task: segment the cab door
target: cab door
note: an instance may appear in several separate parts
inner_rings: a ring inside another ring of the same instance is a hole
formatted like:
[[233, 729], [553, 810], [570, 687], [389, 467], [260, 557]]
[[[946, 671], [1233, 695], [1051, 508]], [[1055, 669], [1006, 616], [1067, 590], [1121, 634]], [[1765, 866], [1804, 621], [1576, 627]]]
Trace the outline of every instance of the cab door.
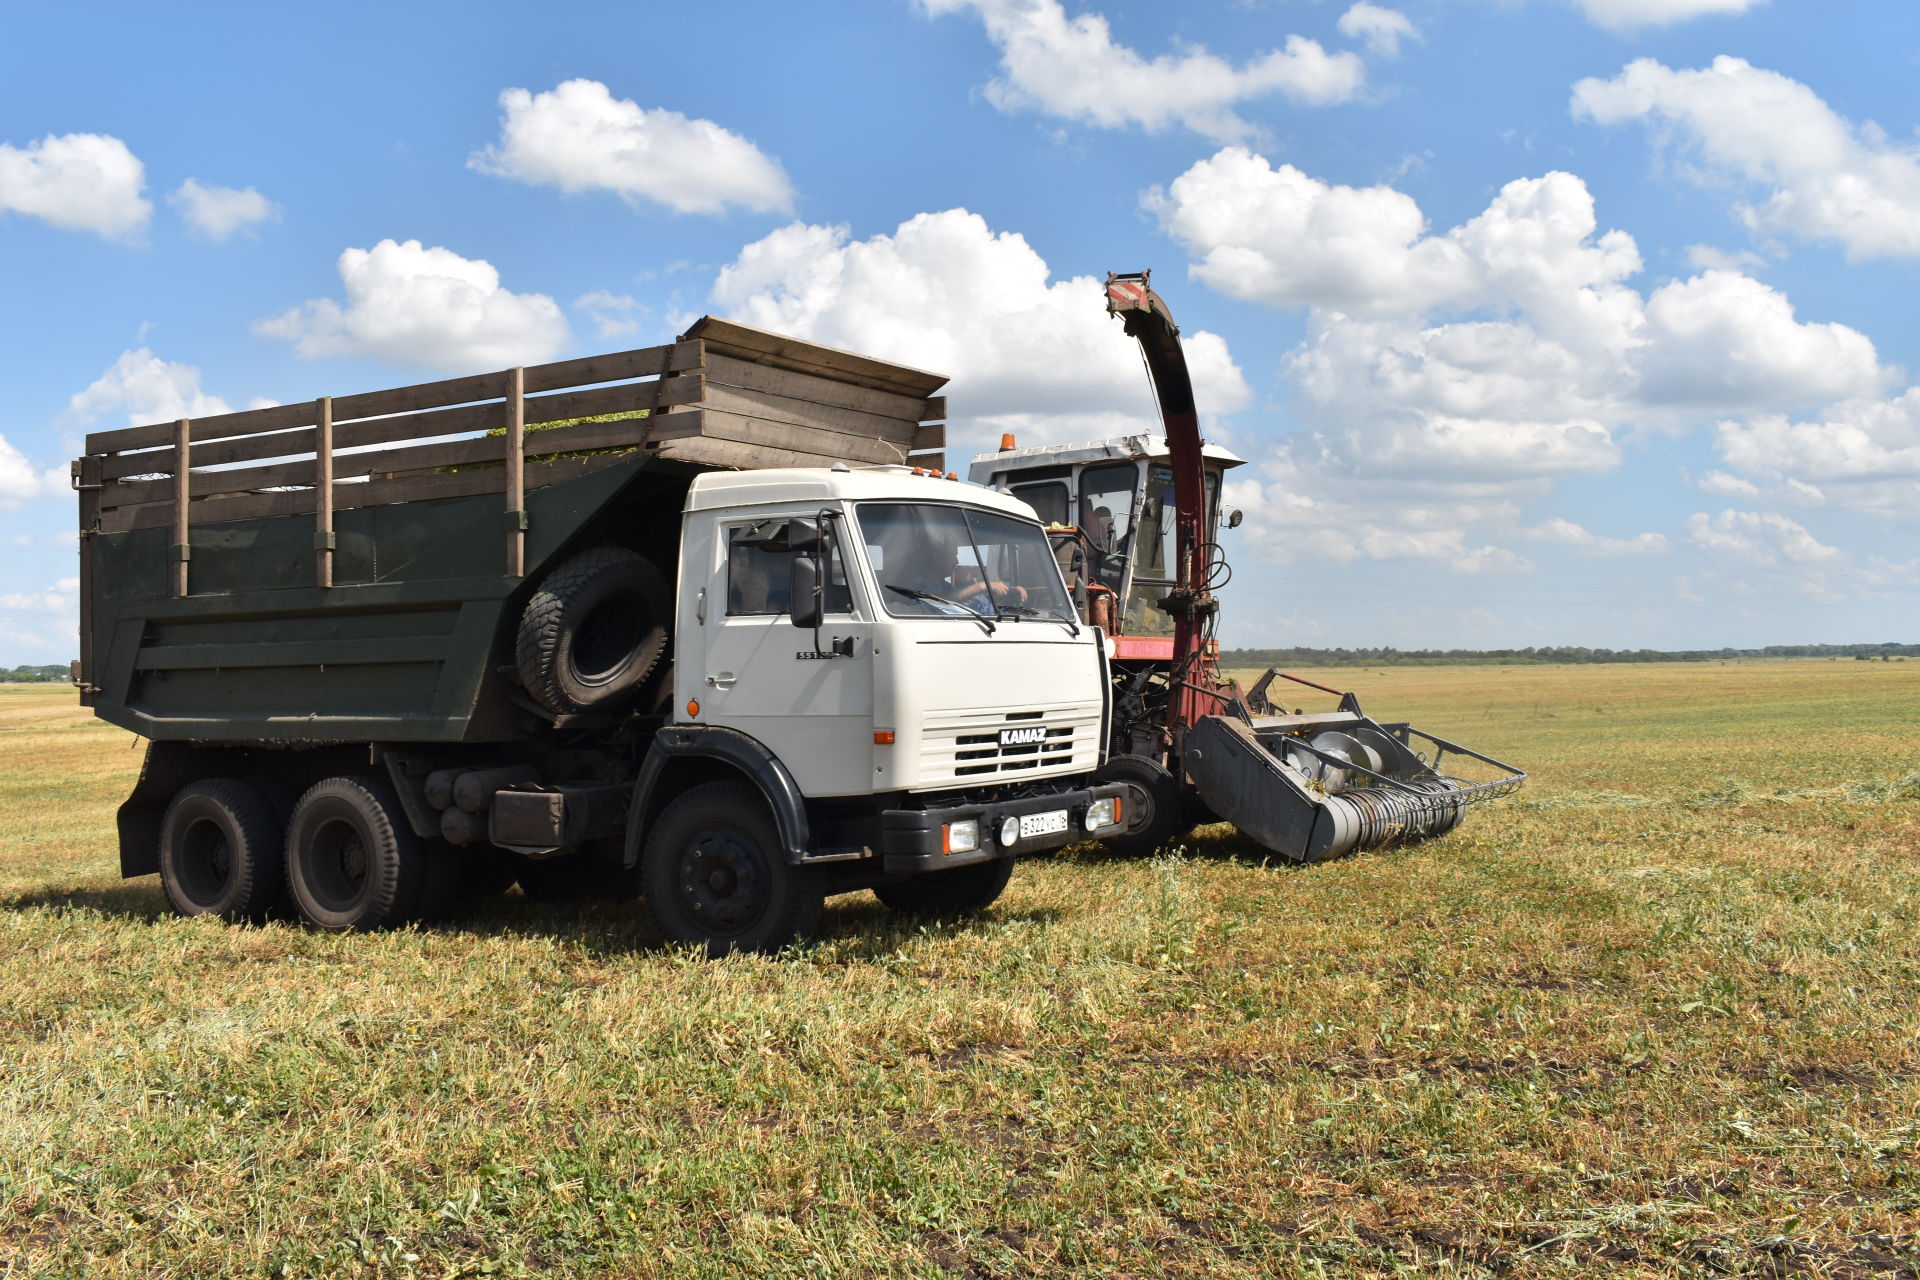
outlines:
[[714, 532], [701, 632], [701, 667], [688, 692], [702, 704], [698, 722], [733, 728], [756, 739], [783, 761], [804, 794], [814, 797], [871, 793], [873, 776], [873, 624], [847, 575], [847, 559], [836, 544], [822, 556], [825, 606], [819, 633], [792, 626], [788, 597], [792, 551], [751, 544], [743, 539], [765, 532], [766, 522], [818, 514], [818, 506], [806, 511], [755, 510], [753, 518], [721, 518]]

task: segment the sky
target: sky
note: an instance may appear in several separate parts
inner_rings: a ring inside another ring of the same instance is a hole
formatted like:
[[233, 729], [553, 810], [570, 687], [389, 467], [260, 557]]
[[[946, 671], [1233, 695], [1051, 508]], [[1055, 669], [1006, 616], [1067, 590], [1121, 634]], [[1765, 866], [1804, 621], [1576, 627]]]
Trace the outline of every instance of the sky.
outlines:
[[839, 3], [53, 5], [0, 3], [0, 664], [62, 662], [76, 652], [74, 506], [65, 471], [86, 432], [666, 342], [707, 312], [950, 375], [950, 467], [1014, 431], [1023, 447], [1151, 429], [1156, 420], [1138, 353], [1103, 309], [1103, 273], [1147, 269], [1181, 326], [1208, 437], [1238, 452], [1221, 635], [1228, 646], [1711, 648], [1917, 639], [1920, 536], [1920, 7], [1909, 0], [1187, 0], [843, 0]]

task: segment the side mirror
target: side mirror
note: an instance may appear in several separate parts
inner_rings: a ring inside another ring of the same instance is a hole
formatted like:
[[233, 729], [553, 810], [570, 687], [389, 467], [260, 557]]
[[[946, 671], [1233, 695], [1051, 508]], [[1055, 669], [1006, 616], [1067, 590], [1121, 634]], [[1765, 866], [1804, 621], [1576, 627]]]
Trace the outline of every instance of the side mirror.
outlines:
[[788, 521], [785, 530], [785, 550], [804, 553], [816, 551], [822, 547], [824, 540], [822, 531], [818, 522], [804, 518], [793, 518]]
[[821, 586], [818, 561], [809, 555], [795, 555], [790, 564], [788, 593], [790, 620], [795, 627], [811, 630], [819, 627], [822, 614]]
[[1239, 509], [1233, 509], [1229, 515], [1227, 525], [1229, 529], [1237, 529], [1243, 523], [1243, 512]]

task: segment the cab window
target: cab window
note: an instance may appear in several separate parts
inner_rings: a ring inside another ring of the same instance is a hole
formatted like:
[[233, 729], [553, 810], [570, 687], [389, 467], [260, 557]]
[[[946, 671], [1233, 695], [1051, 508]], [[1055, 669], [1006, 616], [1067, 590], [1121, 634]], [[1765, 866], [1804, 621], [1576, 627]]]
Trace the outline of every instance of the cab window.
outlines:
[[1011, 489], [1012, 495], [1026, 502], [1034, 508], [1041, 524], [1051, 526], [1069, 525], [1068, 510], [1068, 491], [1065, 483], [1055, 482], [1016, 485]]
[[[749, 544], [741, 540], [752, 535], [757, 526], [743, 525], [728, 530], [727, 593], [726, 613], [730, 616], [761, 616], [786, 614], [789, 610], [789, 574], [794, 552]], [[837, 545], [830, 550], [824, 593], [824, 607], [827, 614], [852, 613], [851, 593]]]

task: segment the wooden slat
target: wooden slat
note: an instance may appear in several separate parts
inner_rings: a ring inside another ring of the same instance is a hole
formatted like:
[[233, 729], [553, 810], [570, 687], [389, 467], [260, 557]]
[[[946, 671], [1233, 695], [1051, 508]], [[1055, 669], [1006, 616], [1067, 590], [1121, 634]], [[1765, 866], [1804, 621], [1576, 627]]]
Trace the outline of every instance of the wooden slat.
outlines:
[[[336, 475], [356, 475], [399, 469], [402, 464], [362, 465], [361, 458], [385, 456], [337, 452], [390, 441], [478, 430], [498, 430], [505, 427], [505, 402], [335, 425]], [[696, 402], [702, 394], [702, 379], [695, 374], [653, 383], [628, 384], [528, 399], [527, 413], [530, 424]], [[314, 474], [308, 459], [256, 468], [202, 471], [202, 446], [193, 446], [197, 492], [214, 493], [313, 482]], [[109, 508], [165, 498], [170, 481], [122, 481], [107, 486], [102, 492], [102, 505]], [[256, 456], [274, 457], [315, 448], [314, 429], [253, 438], [268, 443]], [[404, 466], [433, 466], [502, 459], [503, 452], [455, 453], [429, 461], [426, 454], [407, 455]], [[228, 464], [248, 441], [232, 441], [217, 446], [222, 452], [211, 455]], [[142, 466], [139, 475], [151, 469], [171, 470], [172, 448], [152, 455], [124, 455], [128, 458], [165, 457], [165, 467]], [[103, 459], [109, 467], [121, 457]]]
[[[337, 410], [334, 434], [336, 451], [401, 440], [497, 429], [504, 426], [504, 400], [355, 422], [339, 422]], [[313, 428], [192, 446], [192, 464], [196, 469], [261, 458], [284, 457], [314, 452], [316, 442]], [[105, 475], [112, 477], [173, 471], [173, 449], [105, 458]]]
[[529, 367], [525, 371], [527, 394], [533, 394], [563, 388], [689, 371], [699, 368], [702, 362], [702, 344], [697, 341], [682, 341], [670, 345], [581, 358]]
[[334, 398], [334, 411], [337, 421], [398, 414], [483, 400], [498, 399], [504, 395], [507, 374], [501, 371]]
[[[336, 485], [334, 493], [335, 511], [399, 502], [504, 492], [505, 468], [495, 467], [452, 472], [438, 472]], [[191, 525], [314, 513], [314, 489], [305, 488], [281, 492], [216, 496], [188, 503]], [[606, 466], [628, 462], [639, 454], [636, 450], [619, 453], [529, 462], [525, 488], [536, 490]], [[118, 533], [136, 529], [167, 527], [172, 521], [173, 503], [157, 502], [102, 512], [101, 532]], [[803, 465], [822, 465], [816, 461]]]
[[649, 382], [633, 383], [529, 398], [526, 403], [527, 424], [540, 424], [564, 419], [661, 408], [696, 403], [703, 397], [706, 383], [703, 377], [696, 373]]
[[[506, 436], [485, 436], [474, 439], [449, 441], [333, 456], [335, 478], [501, 462], [506, 458]], [[649, 419], [637, 418], [529, 432], [528, 457], [543, 457], [572, 451], [639, 445], [645, 440]], [[315, 483], [318, 475], [315, 458], [260, 467], [193, 473], [194, 492], [201, 497]], [[106, 490], [115, 494], [114, 508], [170, 500], [171, 480], [122, 482]]]
[[927, 399], [924, 403], [924, 409], [919, 416], [920, 421], [943, 421], [948, 417], [947, 402], [947, 396], [935, 396]]
[[702, 407], [696, 414], [663, 415], [649, 431], [649, 443], [698, 436], [764, 446], [774, 450], [860, 463], [898, 463], [906, 457], [906, 448], [885, 442], [787, 423], [777, 422]]
[[851, 409], [825, 405], [809, 401], [709, 383], [701, 406], [765, 420], [809, 427], [867, 440], [880, 440], [905, 447], [910, 442], [918, 428], [915, 420], [879, 416]]
[[931, 400], [869, 388], [708, 351], [704, 367], [709, 382], [778, 395], [895, 418], [923, 420]]
[[946, 377], [773, 333], [711, 316], [704, 316], [680, 336], [684, 339], [700, 339], [706, 343], [709, 357], [715, 354], [731, 356], [917, 398], [929, 396], [949, 381]]
[[910, 451], [945, 448], [946, 440], [945, 424], [941, 423], [929, 423], [917, 428], [910, 443]]
[[648, 451], [662, 458], [733, 469], [753, 469], [769, 467], [825, 467], [843, 459], [709, 437], [691, 436], [663, 441], [657, 446], [649, 444]]
[[[314, 403], [310, 401], [194, 419], [193, 435], [196, 440], [210, 440], [313, 424]], [[86, 452], [105, 453], [170, 445], [174, 439], [174, 423], [170, 422], [91, 433], [86, 438]]]

